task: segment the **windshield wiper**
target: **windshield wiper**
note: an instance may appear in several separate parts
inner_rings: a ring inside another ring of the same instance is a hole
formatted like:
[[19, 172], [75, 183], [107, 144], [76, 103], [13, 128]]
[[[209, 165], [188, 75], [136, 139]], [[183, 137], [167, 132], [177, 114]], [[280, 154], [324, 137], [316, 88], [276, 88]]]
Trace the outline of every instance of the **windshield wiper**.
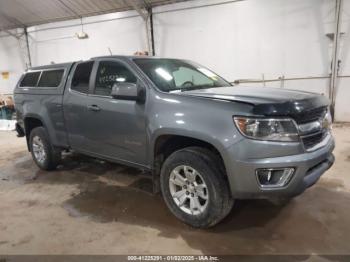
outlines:
[[200, 86], [194, 86], [182, 88], [176, 89], [179, 90], [184, 91], [188, 91], [200, 89], [214, 88], [216, 86], [208, 85], [202, 85]]

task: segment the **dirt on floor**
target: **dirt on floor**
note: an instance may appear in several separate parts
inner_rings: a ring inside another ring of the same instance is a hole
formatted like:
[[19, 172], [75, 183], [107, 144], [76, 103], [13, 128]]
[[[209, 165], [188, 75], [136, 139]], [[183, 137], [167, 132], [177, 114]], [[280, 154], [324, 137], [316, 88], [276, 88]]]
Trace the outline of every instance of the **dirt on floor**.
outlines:
[[336, 163], [320, 180], [317, 184], [284, 206], [280, 206], [264, 200], [237, 201], [235, 207], [227, 218], [214, 228], [207, 230], [194, 229], [181, 223], [169, 212], [160, 196], [151, 194], [151, 181], [147, 175], [136, 169], [109, 163], [78, 155], [70, 154], [66, 155], [62, 165], [56, 171], [45, 172], [38, 169], [26, 149], [25, 138], [16, 138], [15, 132], [0, 132], [0, 254], [197, 254], [350, 254], [350, 178], [350, 125], [335, 125], [334, 132], [337, 146], [335, 151]]

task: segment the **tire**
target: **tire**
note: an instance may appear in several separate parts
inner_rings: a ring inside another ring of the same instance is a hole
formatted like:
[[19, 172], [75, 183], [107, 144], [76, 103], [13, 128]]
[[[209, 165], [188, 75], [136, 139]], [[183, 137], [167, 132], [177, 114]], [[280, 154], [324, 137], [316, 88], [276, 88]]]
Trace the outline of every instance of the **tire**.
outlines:
[[[169, 209], [178, 219], [191, 226], [198, 228], [207, 228], [215, 225], [228, 215], [232, 208], [234, 201], [231, 196], [227, 181], [224, 176], [222, 164], [216, 155], [207, 149], [198, 147], [189, 147], [173, 153], [166, 159], [161, 169], [161, 173], [160, 178], [162, 195]], [[186, 177], [186, 173], [190, 178]], [[192, 205], [190, 203], [198, 203]], [[178, 174], [182, 175], [179, 178]]]
[[53, 147], [50, 142], [49, 137], [45, 128], [43, 127], [36, 127], [31, 131], [29, 139], [29, 145], [33, 160], [40, 169], [47, 170], [54, 170], [58, 165], [61, 159], [61, 151]]

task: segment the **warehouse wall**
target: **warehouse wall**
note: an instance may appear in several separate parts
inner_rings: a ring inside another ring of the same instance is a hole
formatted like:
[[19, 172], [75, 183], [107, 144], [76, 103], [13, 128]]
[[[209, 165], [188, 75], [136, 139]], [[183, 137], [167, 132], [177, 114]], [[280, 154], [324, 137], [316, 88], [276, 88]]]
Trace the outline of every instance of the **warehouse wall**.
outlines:
[[[231, 81], [239, 79], [274, 79], [283, 76], [287, 78], [329, 77], [332, 46], [332, 41], [325, 35], [333, 32], [335, 0], [295, 0], [291, 1], [275, 0], [254, 0], [240, 1], [218, 0], [198, 0], [154, 8], [154, 24], [156, 55], [163, 56], [185, 58], [197, 61], [207, 66]], [[33, 64], [38, 65], [84, 59], [96, 56], [109, 54], [108, 47], [116, 54], [131, 54], [138, 50], [146, 50], [146, 39], [143, 21], [135, 12], [131, 11], [86, 18], [83, 19], [84, 29], [89, 35], [89, 39], [79, 40], [73, 35], [81, 29], [79, 20], [74, 20], [38, 26], [29, 29]], [[254, 85], [297, 89], [328, 94], [329, 78], [285, 81], [278, 81], [266, 83], [255, 83]], [[350, 1], [344, 1], [342, 32], [346, 33], [341, 40], [341, 75], [350, 75], [350, 36]], [[336, 119], [340, 121], [350, 121], [350, 108], [346, 104], [350, 94], [350, 78], [340, 78], [336, 98]], [[206, 5], [208, 6], [197, 8], [192, 7]], [[0, 54], [3, 52], [0, 43]], [[0, 60], [0, 67], [4, 64]]]
[[345, 34], [341, 39], [341, 46], [339, 58], [341, 61], [341, 66], [338, 74], [345, 76], [345, 77], [340, 78], [338, 82], [338, 86], [336, 92], [336, 108], [335, 106], [336, 114], [336, 119], [340, 121], [350, 121], [350, 109], [349, 105], [350, 97], [350, 1], [346, 0], [342, 2], [344, 3], [342, 17], [341, 32]]
[[[183, 10], [175, 12], [165, 12], [157, 15], [155, 20], [157, 25], [156, 36], [159, 55], [182, 57], [190, 57], [205, 64], [210, 63], [228, 79], [261, 79], [264, 73], [266, 78], [276, 78], [283, 74], [289, 77], [324, 75], [329, 71], [329, 41], [324, 34], [323, 26], [331, 17], [325, 21], [326, 12], [331, 11], [332, 6], [326, 4], [334, 1], [311, 0], [307, 1], [301, 0], [288, 1], [274, 0], [263, 1], [259, 0], [250, 0], [212, 6], [208, 8], [202, 8]], [[175, 5], [158, 8], [158, 12], [173, 9], [189, 7], [191, 3], [183, 3]], [[315, 91], [321, 91], [317, 85], [310, 87]], [[209, 4], [214, 1], [201, 1]]]
[[[204, 1], [195, 1], [199, 5], [207, 4], [212, 6], [192, 9], [193, 3], [188, 2], [159, 7], [155, 10], [156, 38], [157, 55], [192, 59], [209, 66], [229, 80], [242, 79], [276, 79], [280, 77], [291, 78], [326, 77], [322, 79], [310, 79], [247, 84], [241, 85], [253, 85], [278, 87], [296, 89], [320, 93], [328, 95], [329, 79], [325, 78], [330, 74], [332, 47], [332, 40], [325, 35], [334, 32], [335, 0], [295, 0], [291, 1], [271, 0], [226, 1], [226, 4], [212, 5], [223, 1]], [[349, 35], [350, 31], [350, 1], [344, 1], [342, 25], [342, 32], [348, 32], [341, 41], [341, 52], [340, 57], [342, 61], [340, 75], [350, 75]], [[339, 82], [336, 98], [336, 119], [340, 121], [350, 121], [350, 107], [346, 106], [350, 95], [350, 78], [342, 78]]]
[[[86, 59], [96, 56], [109, 55], [109, 47], [113, 54], [122, 54], [129, 55], [138, 50], [146, 49], [146, 37], [142, 18], [133, 11], [109, 14], [92, 17], [83, 18], [84, 31], [88, 33], [89, 39], [80, 40], [74, 35], [81, 31], [80, 20], [74, 20], [38, 26], [29, 29], [29, 34], [33, 40], [31, 43], [31, 52], [33, 55], [33, 64], [38, 65], [47, 64], [53, 62], [57, 63], [62, 62]], [[59, 28], [46, 30], [49, 28], [54, 28], [59, 26]]]
[[[15, 38], [6, 36], [4, 38], [4, 33], [0, 37], [0, 94], [8, 94], [12, 93], [13, 89], [25, 67], [22, 58], [19, 47], [18, 42]], [[9, 76], [8, 79], [4, 78], [1, 74], [3, 72], [9, 72]]]

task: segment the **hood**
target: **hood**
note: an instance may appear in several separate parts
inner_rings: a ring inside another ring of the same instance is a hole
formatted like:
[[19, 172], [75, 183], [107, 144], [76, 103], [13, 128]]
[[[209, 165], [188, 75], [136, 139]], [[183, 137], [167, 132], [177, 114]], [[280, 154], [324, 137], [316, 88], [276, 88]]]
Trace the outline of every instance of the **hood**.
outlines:
[[315, 93], [284, 89], [277, 88], [255, 87], [247, 87], [241, 86], [239, 87], [231, 86], [229, 87], [222, 87], [203, 89], [182, 92], [183, 95], [194, 96], [215, 99], [237, 102], [246, 103], [253, 105], [253, 113], [261, 115], [292, 115], [322, 107], [327, 107], [329, 103], [328, 99], [324, 96]]

